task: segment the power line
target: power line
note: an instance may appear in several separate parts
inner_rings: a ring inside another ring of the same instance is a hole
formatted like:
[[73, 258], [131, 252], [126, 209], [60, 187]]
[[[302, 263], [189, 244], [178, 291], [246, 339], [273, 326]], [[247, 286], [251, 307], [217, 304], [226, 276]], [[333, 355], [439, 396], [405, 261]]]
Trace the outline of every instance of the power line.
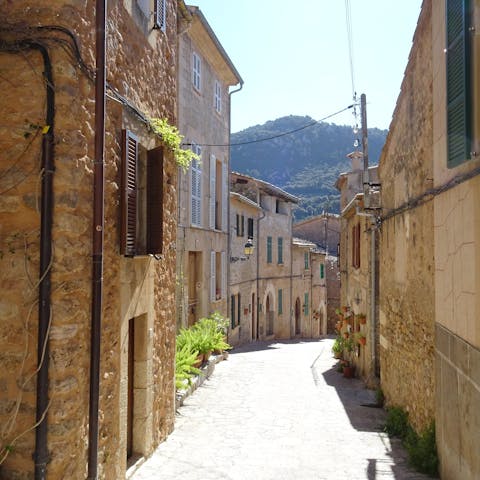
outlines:
[[[242, 142], [225, 144], [194, 144], [202, 147], [225, 147], [238, 146], [252, 144], [271, 140], [285, 136], [293, 134], [297, 132], [313, 126], [317, 124], [341, 113], [356, 106], [356, 104], [352, 104], [342, 109], [324, 117], [318, 120], [313, 121], [296, 129], [285, 132], [275, 135], [254, 140]], [[182, 146], [192, 146], [192, 143], [182, 143]]]

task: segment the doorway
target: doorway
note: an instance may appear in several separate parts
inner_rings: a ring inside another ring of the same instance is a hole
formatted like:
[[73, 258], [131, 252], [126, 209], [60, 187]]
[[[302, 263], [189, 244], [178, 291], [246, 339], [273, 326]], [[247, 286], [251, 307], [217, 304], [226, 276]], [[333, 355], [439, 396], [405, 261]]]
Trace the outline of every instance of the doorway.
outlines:
[[266, 335], [273, 335], [274, 333], [274, 313], [272, 308], [272, 304], [270, 294], [267, 296], [266, 303]]
[[199, 317], [199, 299], [201, 282], [200, 284], [201, 266], [201, 252], [190, 251], [188, 254], [188, 266], [186, 275], [188, 279], [188, 327], [192, 326], [197, 320]]
[[301, 302], [299, 298], [297, 297], [295, 304], [295, 335], [300, 335], [301, 331]]

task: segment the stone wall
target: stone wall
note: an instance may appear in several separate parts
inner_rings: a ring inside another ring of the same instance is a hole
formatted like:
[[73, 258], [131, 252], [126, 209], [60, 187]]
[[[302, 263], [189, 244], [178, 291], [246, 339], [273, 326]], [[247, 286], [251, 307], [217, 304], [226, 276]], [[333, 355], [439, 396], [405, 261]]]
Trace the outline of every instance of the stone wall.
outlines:
[[383, 219], [381, 228], [379, 253], [380, 287], [379, 309], [380, 333], [381, 386], [385, 394], [387, 404], [400, 406], [406, 409], [415, 428], [419, 430], [426, 426], [434, 417], [434, 329], [435, 307], [434, 303], [433, 222], [433, 203], [427, 201], [412, 208], [404, 206], [432, 187], [433, 176], [432, 127], [432, 109], [431, 10], [431, 2], [426, 1], [423, 7], [389, 133], [380, 159], [379, 174], [382, 185]]
[[[127, 126], [140, 133], [147, 148], [160, 142], [148, 134], [144, 124], [118, 103], [108, 99], [105, 153], [105, 235], [103, 317], [100, 374], [99, 478], [122, 478], [126, 467], [126, 363], [129, 315], [146, 318], [145, 331], [139, 325], [139, 353], [134, 362], [145, 366], [139, 370], [146, 378], [135, 380], [134, 403], [145, 405], [146, 411], [134, 413], [134, 431], [144, 418], [149, 425], [139, 453], [147, 454], [173, 429], [174, 409], [174, 386], [173, 382], [175, 315], [174, 309], [176, 205], [176, 165], [171, 157], [166, 156], [164, 194], [165, 218], [164, 254], [160, 260], [122, 258], [119, 253], [119, 202], [121, 129]], [[47, 469], [49, 478], [82, 479], [86, 477], [89, 381], [89, 358], [91, 299], [92, 178], [94, 131], [94, 86], [56, 41], [47, 41], [52, 59], [56, 98], [53, 252], [52, 273], [52, 315], [50, 331], [50, 404], [48, 412], [48, 447], [51, 457]], [[33, 478], [34, 431], [29, 431], [35, 421], [35, 387], [39, 219], [37, 205], [39, 197], [41, 133], [34, 125], [44, 126], [45, 87], [41, 75], [43, 68], [40, 56], [34, 52], [13, 55], [0, 52], [1, 73], [11, 80], [2, 83], [2, 111], [10, 129], [0, 128], [0, 143], [4, 152], [0, 165], [1, 214], [0, 279], [4, 294], [0, 309], [0, 329], [9, 334], [0, 338], [0, 426], [12, 419], [12, 427], [1, 431], [1, 448], [25, 431], [0, 467], [0, 478]], [[175, 123], [175, 86], [176, 2], [168, 2], [166, 33], [141, 28], [130, 1], [110, 3], [107, 24], [107, 70], [109, 83], [144, 112], [152, 116], [165, 116]], [[94, 60], [94, 1], [21, 1], [1, 5], [0, 14], [10, 23], [56, 24], [70, 28], [78, 39], [83, 59], [92, 67]], [[68, 36], [58, 32], [42, 32], [44, 37], [56, 37], [70, 43]], [[22, 28], [10, 34], [13, 38], [23, 35]], [[148, 399], [140, 403], [142, 394]]]

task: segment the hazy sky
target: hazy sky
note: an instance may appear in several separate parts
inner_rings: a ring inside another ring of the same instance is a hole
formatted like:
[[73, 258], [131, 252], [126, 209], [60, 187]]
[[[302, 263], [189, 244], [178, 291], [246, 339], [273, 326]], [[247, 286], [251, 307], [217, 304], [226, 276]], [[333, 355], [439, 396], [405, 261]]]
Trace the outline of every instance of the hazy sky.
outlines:
[[[243, 79], [244, 89], [232, 95], [232, 133], [286, 115], [308, 115], [318, 120], [352, 104], [352, 88], [347, 30], [345, 0], [236, 0], [192, 0], [191, 4], [198, 5]], [[399, 92], [422, 0], [350, 0], [353, 41], [354, 83], [358, 96], [364, 92], [367, 97], [368, 127], [388, 128]], [[339, 124], [353, 124], [353, 114], [349, 111], [326, 121]]]

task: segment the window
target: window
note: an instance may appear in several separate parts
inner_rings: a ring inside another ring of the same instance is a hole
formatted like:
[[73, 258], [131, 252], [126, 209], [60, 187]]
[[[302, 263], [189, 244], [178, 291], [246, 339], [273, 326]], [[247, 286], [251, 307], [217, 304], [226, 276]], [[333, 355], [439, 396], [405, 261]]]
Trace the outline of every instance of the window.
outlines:
[[447, 74], [447, 164], [450, 169], [470, 159], [472, 126], [471, 111], [471, 39], [473, 35], [469, 30], [470, 22], [469, 0], [447, 0], [446, 10], [447, 48], [446, 66]]
[[131, 257], [138, 255], [155, 254], [162, 254], [163, 238], [163, 147], [158, 147], [148, 151], [140, 145], [136, 136], [130, 130], [122, 130], [122, 137], [121, 218], [120, 250], [123, 255]]
[[307, 316], [309, 315], [309, 294], [308, 292], [304, 294], [304, 315]]
[[219, 160], [212, 154], [210, 157], [210, 212], [210, 228], [217, 230], [227, 230], [227, 211], [228, 179], [226, 163]]
[[162, 32], [166, 32], [166, 0], [155, 0], [154, 21], [154, 28], [160, 29]]
[[244, 215], [237, 214], [236, 217], [236, 226], [237, 236], [242, 237], [244, 236], [244, 219], [245, 221]]
[[195, 53], [193, 53], [193, 61], [192, 78], [192, 82], [195, 89], [199, 91], [201, 90], [201, 60], [199, 56]]
[[358, 224], [352, 227], [352, 266], [355, 268], [360, 268], [360, 225], [358, 222]]
[[267, 239], [267, 263], [272, 263], [272, 237], [268, 236]]
[[278, 291], [278, 315], [283, 314], [283, 291], [284, 290], [280, 289]]
[[276, 199], [275, 202], [275, 211], [276, 213], [280, 213], [280, 200]]
[[248, 238], [254, 239], [254, 219], [252, 218], [248, 218], [247, 234]]
[[214, 104], [215, 110], [219, 113], [221, 113], [221, 84], [217, 81], [215, 81], [214, 86]]
[[304, 267], [307, 271], [309, 268], [309, 254], [308, 252], [304, 252]]
[[278, 237], [278, 264], [283, 264], [283, 239], [282, 237]]
[[322, 262], [322, 264], [320, 264], [320, 278], [323, 279], [324, 279], [325, 275], [325, 266]]
[[[202, 194], [201, 183], [202, 177], [201, 162], [194, 160], [191, 165], [191, 224], [197, 226], [202, 226], [201, 210], [202, 212]], [[196, 154], [201, 155], [201, 149], [198, 145], [192, 144], [192, 149]]]

